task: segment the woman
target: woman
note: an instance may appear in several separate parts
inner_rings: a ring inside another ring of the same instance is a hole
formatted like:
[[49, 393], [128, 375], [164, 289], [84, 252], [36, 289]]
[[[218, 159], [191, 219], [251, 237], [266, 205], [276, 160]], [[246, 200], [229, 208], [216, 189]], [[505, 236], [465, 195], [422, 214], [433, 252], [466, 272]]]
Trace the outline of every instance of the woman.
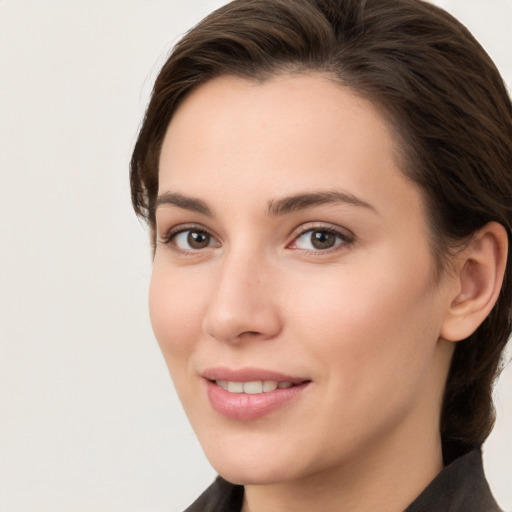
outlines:
[[221, 477], [187, 510], [253, 512], [274, 510], [499, 511], [484, 479], [479, 449], [493, 427], [492, 387], [511, 328], [511, 263], [506, 259], [511, 231], [512, 107], [501, 78], [491, 60], [464, 27], [441, 9], [417, 0], [236, 0], [207, 17], [178, 43], [156, 81], [131, 162], [132, 197], [136, 212], [148, 221], [154, 245], [154, 264], [150, 292], [150, 311], [153, 327], [181, 400], [205, 453]]

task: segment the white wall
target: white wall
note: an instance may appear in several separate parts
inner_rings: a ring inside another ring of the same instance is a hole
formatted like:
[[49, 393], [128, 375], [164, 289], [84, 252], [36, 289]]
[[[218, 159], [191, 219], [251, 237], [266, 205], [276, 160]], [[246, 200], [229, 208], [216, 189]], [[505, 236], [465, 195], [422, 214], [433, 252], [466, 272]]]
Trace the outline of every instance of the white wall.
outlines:
[[[153, 81], [167, 51], [183, 32], [223, 0], [0, 0], [0, 175], [2, 186], [0, 205], [0, 504], [1, 512], [180, 511], [191, 501], [213, 477], [178, 403], [148, 321], [146, 298], [150, 264], [148, 236], [131, 211], [127, 178], [128, 159]], [[468, 24], [492, 54], [511, 85], [512, 0], [438, 0]], [[486, 469], [496, 496], [506, 510], [512, 510], [512, 368], [502, 375], [498, 391], [499, 423], [485, 450]]]

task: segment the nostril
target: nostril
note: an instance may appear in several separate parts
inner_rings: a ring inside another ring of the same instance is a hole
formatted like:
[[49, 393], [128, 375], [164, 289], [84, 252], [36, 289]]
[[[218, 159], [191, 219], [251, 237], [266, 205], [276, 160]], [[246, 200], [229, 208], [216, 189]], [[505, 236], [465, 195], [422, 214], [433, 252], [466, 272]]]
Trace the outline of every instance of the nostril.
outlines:
[[260, 332], [256, 331], [242, 331], [237, 337], [238, 340], [249, 340], [256, 339], [264, 335]]

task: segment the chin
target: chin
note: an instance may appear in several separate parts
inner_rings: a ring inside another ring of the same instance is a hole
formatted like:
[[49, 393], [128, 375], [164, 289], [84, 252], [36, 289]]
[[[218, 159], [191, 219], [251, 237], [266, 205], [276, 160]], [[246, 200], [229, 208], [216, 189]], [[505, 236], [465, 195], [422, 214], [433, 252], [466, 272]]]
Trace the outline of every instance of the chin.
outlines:
[[221, 477], [234, 484], [241, 485], [268, 485], [281, 483], [289, 480], [293, 480], [294, 476], [287, 471], [274, 467], [267, 462], [265, 465], [255, 465], [251, 467], [243, 466], [239, 464], [235, 465], [221, 465], [214, 468]]
[[282, 451], [277, 459], [275, 451], [271, 454], [266, 451], [260, 450], [253, 451], [237, 450], [236, 445], [232, 445], [231, 450], [220, 453], [210, 454], [206, 449], [206, 455], [211, 464], [218, 474], [226, 480], [234, 484], [243, 485], [263, 485], [274, 484], [290, 480], [297, 478], [297, 467], [293, 460], [288, 462]]

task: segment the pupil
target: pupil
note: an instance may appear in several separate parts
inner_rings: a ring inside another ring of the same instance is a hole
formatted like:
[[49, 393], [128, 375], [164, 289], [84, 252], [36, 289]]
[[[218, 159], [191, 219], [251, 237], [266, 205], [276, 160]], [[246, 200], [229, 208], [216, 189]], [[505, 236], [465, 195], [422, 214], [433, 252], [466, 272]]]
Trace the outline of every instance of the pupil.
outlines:
[[312, 244], [315, 248], [320, 249], [325, 249], [333, 247], [335, 243], [336, 238], [334, 234], [324, 231], [314, 231], [312, 234]]
[[207, 233], [195, 231], [191, 231], [188, 235], [188, 240], [187, 241], [190, 246], [195, 249], [199, 249], [204, 248], [208, 246], [210, 242], [210, 237]]

